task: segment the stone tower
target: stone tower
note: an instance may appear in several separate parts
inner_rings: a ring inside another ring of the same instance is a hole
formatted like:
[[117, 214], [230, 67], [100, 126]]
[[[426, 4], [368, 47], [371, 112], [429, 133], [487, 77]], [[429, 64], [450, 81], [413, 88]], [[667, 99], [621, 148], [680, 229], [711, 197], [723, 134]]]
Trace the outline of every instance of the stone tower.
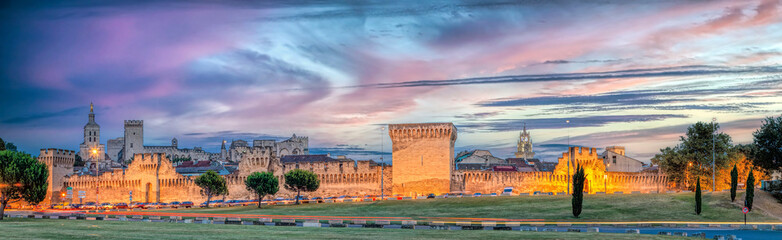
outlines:
[[177, 148], [178, 148], [178, 140], [175, 138], [174, 137], [171, 141], [171, 143], [172, 147]]
[[143, 145], [143, 120], [124, 120], [124, 141], [123, 157], [125, 161], [129, 161], [133, 160], [135, 154], [142, 153], [144, 152]]
[[524, 124], [523, 130], [520, 134], [519, 139], [517, 143], [517, 152], [515, 153], [515, 157], [517, 158], [530, 159], [534, 158], [535, 153], [533, 151], [530, 136], [526, 129], [526, 124]]
[[93, 162], [99, 162], [104, 160], [105, 152], [105, 146], [102, 144], [100, 144], [100, 126], [96, 123], [93, 104], [91, 102], [90, 107], [90, 112], [88, 115], [88, 123], [84, 127], [84, 140], [82, 144], [80, 144], [79, 153], [80, 156], [83, 160]]
[[389, 132], [392, 142], [392, 160], [393, 168], [392, 177], [393, 181], [392, 194], [412, 195], [416, 194], [420, 195], [432, 193], [439, 194], [451, 192], [451, 176], [454, 169], [453, 161], [454, 157], [454, 144], [457, 137], [457, 130], [452, 123], [423, 123], [419, 124], [389, 124]]
[[41, 204], [47, 205], [49, 204], [61, 202], [61, 195], [59, 194], [63, 187], [63, 179], [64, 177], [73, 173], [73, 165], [75, 161], [75, 151], [50, 148], [48, 149], [41, 149], [37, 160], [47, 165], [48, 171], [47, 183], [48, 183], [46, 196], [44, 200]]
[[227, 160], [227, 151], [225, 145], [226, 141], [224, 139], [222, 142], [220, 153], [220, 160]]

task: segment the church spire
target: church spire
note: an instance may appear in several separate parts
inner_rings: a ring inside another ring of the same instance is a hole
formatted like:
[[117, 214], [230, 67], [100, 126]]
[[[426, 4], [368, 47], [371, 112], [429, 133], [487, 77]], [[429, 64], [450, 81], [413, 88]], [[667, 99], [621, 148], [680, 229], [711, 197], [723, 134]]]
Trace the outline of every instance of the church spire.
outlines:
[[90, 113], [93, 113], [93, 104], [91, 101], [90, 106]]

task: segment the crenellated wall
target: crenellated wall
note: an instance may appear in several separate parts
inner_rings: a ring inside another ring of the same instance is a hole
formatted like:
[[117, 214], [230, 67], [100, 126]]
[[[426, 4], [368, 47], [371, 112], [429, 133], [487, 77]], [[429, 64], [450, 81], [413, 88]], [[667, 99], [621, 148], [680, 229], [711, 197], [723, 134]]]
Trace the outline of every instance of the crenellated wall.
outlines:
[[47, 205], [53, 203], [58, 203], [61, 199], [60, 190], [63, 185], [63, 178], [73, 172], [73, 167], [75, 160], [75, 152], [71, 150], [66, 150], [50, 148], [48, 149], [41, 149], [38, 158], [39, 161], [47, 165], [48, 171], [48, 175], [47, 182], [49, 183], [47, 187], [47, 194], [44, 200], [41, 204]]
[[[549, 172], [503, 172], [481, 171], [464, 171], [454, 174], [454, 185], [461, 186], [462, 191], [469, 193], [500, 193], [506, 187], [514, 187], [514, 192], [519, 193], [534, 193], [535, 191], [548, 192], [567, 192], [568, 182], [568, 175], [556, 174]], [[642, 192], [661, 191], [665, 190], [665, 183], [667, 180], [667, 176], [654, 174], [642, 173], [618, 173], [608, 172], [605, 176], [587, 180], [593, 182], [585, 184], [585, 192], [593, 193], [598, 192], [627, 192], [638, 191]]]

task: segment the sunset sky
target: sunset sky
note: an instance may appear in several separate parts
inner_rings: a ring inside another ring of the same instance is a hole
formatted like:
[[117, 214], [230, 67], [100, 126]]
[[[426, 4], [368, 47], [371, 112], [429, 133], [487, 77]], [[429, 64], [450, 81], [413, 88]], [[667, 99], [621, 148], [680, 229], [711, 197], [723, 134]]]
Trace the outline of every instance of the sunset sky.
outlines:
[[[376, 158], [380, 147], [381, 126], [392, 123], [453, 122], [458, 129], [457, 151], [488, 148], [497, 157], [511, 157], [523, 123], [531, 132], [535, 152], [545, 161], [554, 161], [565, 149], [569, 133], [571, 144], [600, 148], [613, 145], [626, 146], [628, 155], [646, 162], [661, 148], [675, 145], [689, 124], [716, 119], [737, 144], [749, 142], [764, 117], [782, 115], [782, 1], [615, 1], [588, 3], [561, 1], [488, 2], [484, 1], [377, 1], [365, 4], [322, 1], [248, 3], [244, 1], [177, 1], [136, 3], [132, 1], [66, 1], [62, 3], [6, 6], [0, 10], [0, 82], [0, 137], [35, 155], [42, 148], [78, 149], [90, 102], [94, 102], [102, 143], [123, 135], [123, 119], [144, 119], [146, 145], [168, 145], [172, 137], [178, 138], [180, 147], [200, 146], [211, 152], [219, 151], [221, 140], [283, 139], [293, 134], [309, 136], [311, 153], [347, 154], [357, 159]], [[385, 150], [390, 153], [390, 140], [385, 133]]]

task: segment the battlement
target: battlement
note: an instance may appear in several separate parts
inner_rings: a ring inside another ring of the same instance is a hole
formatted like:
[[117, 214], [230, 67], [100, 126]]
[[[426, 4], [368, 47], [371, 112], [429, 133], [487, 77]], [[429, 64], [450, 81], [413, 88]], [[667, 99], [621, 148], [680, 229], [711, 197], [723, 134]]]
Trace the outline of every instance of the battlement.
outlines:
[[[587, 159], [597, 158], [598, 154], [596, 148], [580, 147], [569, 147], [569, 151], [573, 153], [572, 156], [576, 159], [582, 159], [589, 158]], [[568, 158], [568, 152], [564, 152], [563, 154], [562, 152], [562, 159], [564, 159]]]
[[40, 155], [38, 156], [57, 156], [74, 157], [75, 151], [71, 150], [58, 149], [54, 148], [49, 148], [47, 149], [41, 149], [40, 151]]
[[389, 124], [389, 134], [393, 142], [394, 141], [398, 141], [428, 138], [450, 138], [451, 141], [455, 141], [457, 137], [457, 130], [453, 123], [419, 123], [415, 124]]
[[143, 120], [125, 120], [124, 123], [125, 127], [132, 126], [143, 126]]

